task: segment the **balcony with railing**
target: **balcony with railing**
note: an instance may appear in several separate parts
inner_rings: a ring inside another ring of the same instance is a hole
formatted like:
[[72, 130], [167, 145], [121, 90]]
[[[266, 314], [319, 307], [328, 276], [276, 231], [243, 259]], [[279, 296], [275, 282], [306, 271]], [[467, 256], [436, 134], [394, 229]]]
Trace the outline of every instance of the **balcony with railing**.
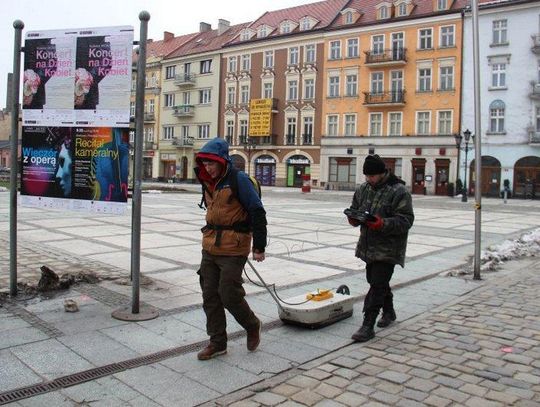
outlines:
[[178, 86], [184, 87], [189, 86], [194, 86], [196, 82], [195, 77], [195, 75], [191, 73], [186, 73], [182, 74], [179, 74], [175, 75], [174, 84]]
[[387, 49], [379, 51], [364, 51], [366, 58], [365, 63], [371, 66], [394, 65], [402, 65], [407, 62], [406, 57], [406, 48], [398, 48], [394, 49]]
[[144, 141], [143, 146], [143, 150], [146, 151], [156, 150], [157, 148], [157, 144], [152, 141]]
[[240, 145], [244, 145], [249, 144], [255, 146], [269, 146], [276, 145], [277, 137], [276, 135], [262, 136], [241, 136], [243, 135], [239, 136], [239, 141]]
[[538, 55], [539, 53], [540, 55], [540, 34], [534, 34], [536, 35], [532, 35], [531, 37], [533, 41], [533, 45], [531, 48], [532, 52]]
[[176, 117], [182, 118], [183, 117], [193, 117], [195, 113], [195, 106], [193, 105], [179, 105], [174, 107], [173, 114]]
[[309, 133], [307, 134], [302, 134], [302, 145], [312, 145], [313, 143], [313, 134]]
[[153, 112], [145, 112], [144, 115], [144, 121], [147, 122], [154, 122], [155, 120], [155, 113]]
[[379, 93], [373, 92], [364, 92], [365, 99], [364, 100], [364, 105], [368, 105], [368, 107], [387, 106], [387, 105], [398, 106], [405, 104], [405, 90], [400, 91], [380, 92]]
[[286, 137], [285, 141], [286, 145], [295, 145], [296, 143], [296, 135], [294, 134], [287, 134]]
[[180, 137], [182, 138], [173, 137], [172, 141], [172, 145], [178, 147], [192, 147], [194, 144], [194, 139], [195, 138], [187, 136], [189, 137]]
[[540, 82], [531, 82], [531, 91], [529, 95], [530, 98], [536, 100], [540, 100]]

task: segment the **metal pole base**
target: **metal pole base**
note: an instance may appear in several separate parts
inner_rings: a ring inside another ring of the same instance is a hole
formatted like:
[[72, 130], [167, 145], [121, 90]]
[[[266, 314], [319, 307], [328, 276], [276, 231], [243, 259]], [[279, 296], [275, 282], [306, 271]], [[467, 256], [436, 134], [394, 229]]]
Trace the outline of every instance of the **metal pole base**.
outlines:
[[148, 306], [140, 306], [140, 313], [132, 313], [132, 309], [131, 305], [124, 307], [112, 312], [111, 316], [118, 320], [134, 322], [140, 321], [144, 321], [153, 319], [158, 318], [159, 314], [158, 310], [152, 307]]

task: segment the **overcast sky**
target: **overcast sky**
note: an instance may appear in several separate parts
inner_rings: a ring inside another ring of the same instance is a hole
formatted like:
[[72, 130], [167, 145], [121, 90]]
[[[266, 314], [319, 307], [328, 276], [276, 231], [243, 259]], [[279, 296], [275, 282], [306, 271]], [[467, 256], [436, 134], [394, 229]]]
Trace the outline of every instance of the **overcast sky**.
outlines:
[[[218, 18], [229, 20], [233, 25], [254, 20], [265, 12], [314, 2], [318, 0], [182, 0], [91, 0], [87, 1], [73, 0], [3, 0], [0, 16], [0, 37], [2, 42], [0, 48], [0, 107], [6, 107], [6, 88], [7, 74], [13, 70], [13, 51], [14, 35], [13, 22], [18, 19], [24, 21], [23, 40], [26, 31], [130, 25], [135, 27], [135, 40], [139, 35], [139, 11], [146, 10], [151, 14], [148, 37], [156, 40], [162, 39], [163, 31], [169, 31], [177, 35], [197, 32], [201, 21], [209, 23], [216, 29]], [[21, 62], [21, 72], [24, 67]]]

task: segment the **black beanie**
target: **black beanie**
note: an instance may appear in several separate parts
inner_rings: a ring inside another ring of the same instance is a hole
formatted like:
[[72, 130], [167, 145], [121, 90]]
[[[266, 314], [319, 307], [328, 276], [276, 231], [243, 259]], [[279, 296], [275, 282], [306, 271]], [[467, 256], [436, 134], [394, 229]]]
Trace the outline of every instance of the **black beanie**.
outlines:
[[379, 156], [375, 154], [376, 155], [368, 155], [365, 160], [363, 167], [363, 174], [368, 175], [374, 175], [381, 174], [385, 173], [386, 168], [384, 163]]

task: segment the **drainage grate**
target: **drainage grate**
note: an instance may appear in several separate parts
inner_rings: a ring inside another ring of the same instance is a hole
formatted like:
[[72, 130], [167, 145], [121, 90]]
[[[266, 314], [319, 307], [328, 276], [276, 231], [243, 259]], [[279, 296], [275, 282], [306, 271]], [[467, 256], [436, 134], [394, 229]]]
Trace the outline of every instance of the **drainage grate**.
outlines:
[[[71, 375], [60, 377], [51, 381], [28, 386], [5, 392], [0, 394], [0, 405], [14, 402], [64, 388], [69, 387], [134, 368], [159, 362], [170, 358], [197, 351], [208, 344], [207, 340], [186, 345], [127, 360], [79, 372]], [[280, 320], [276, 320], [263, 325], [262, 330], [267, 331], [283, 325]], [[229, 335], [229, 339], [233, 340], [245, 336], [245, 331], [236, 331]]]

